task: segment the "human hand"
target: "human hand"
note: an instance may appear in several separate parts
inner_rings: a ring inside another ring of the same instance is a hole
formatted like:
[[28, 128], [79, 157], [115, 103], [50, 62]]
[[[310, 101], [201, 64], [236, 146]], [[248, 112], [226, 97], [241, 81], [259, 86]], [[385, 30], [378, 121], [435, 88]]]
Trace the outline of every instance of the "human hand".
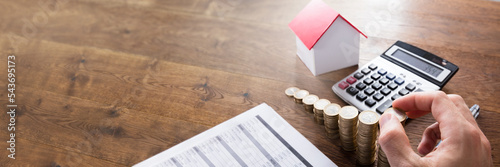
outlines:
[[[389, 114], [383, 114], [380, 120], [380, 135], [378, 141], [386, 155], [391, 166], [492, 166], [491, 146], [487, 138], [481, 131], [463, 99], [457, 95], [447, 95], [439, 90], [435, 92], [421, 92], [413, 93], [398, 99], [393, 102], [393, 107], [401, 111], [406, 111], [408, 118], [417, 118], [431, 112], [437, 123], [431, 125], [425, 130], [418, 148], [419, 153], [425, 156], [421, 157], [413, 151], [403, 128], [396, 116]], [[433, 151], [436, 143], [440, 138], [442, 141], [438, 148]]]

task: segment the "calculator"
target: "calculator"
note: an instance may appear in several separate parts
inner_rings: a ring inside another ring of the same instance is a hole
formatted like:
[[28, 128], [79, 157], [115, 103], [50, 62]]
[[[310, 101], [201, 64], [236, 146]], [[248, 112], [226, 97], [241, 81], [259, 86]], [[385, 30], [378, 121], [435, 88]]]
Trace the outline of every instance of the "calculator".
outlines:
[[413, 92], [441, 90], [444, 86], [455, 74], [459, 68], [452, 63], [444, 59], [426, 51], [401, 41], [397, 41], [382, 54], [332, 86], [332, 91], [349, 104], [357, 107], [360, 111], [369, 110], [375, 111], [381, 114], [388, 108], [392, 106], [392, 102], [396, 99], [409, 94]]

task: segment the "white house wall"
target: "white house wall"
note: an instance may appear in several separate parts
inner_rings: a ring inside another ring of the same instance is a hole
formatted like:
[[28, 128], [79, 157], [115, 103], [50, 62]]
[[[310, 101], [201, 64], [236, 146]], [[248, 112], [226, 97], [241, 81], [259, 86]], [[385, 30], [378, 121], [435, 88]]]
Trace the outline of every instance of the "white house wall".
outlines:
[[310, 50], [306, 47], [300, 39], [296, 36], [297, 54], [302, 61], [311, 72], [316, 76], [315, 64], [314, 59], [314, 48]]
[[359, 32], [350, 25], [340, 16], [330, 27], [324, 34], [316, 44], [313, 48], [314, 50], [316, 66], [316, 71], [317, 75], [339, 69], [355, 65], [357, 65], [359, 61]]

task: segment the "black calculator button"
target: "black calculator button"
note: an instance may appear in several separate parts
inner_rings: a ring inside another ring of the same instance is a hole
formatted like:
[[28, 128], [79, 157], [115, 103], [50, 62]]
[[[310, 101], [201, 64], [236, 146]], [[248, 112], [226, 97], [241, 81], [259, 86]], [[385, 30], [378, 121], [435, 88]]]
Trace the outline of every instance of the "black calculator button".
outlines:
[[404, 83], [404, 79], [398, 77], [398, 78], [393, 81], [399, 85], [402, 85]]
[[371, 72], [370, 69], [366, 68], [365, 68], [361, 70], [362, 73], [366, 75], [370, 73]]
[[379, 69], [381, 70], [378, 70], [378, 73], [383, 76], [384, 75], [388, 72], [387, 71], [383, 69]]
[[348, 87], [346, 91], [348, 91], [346, 92], [353, 96], [357, 94], [359, 91], [359, 90], [351, 86], [352, 87]]
[[387, 87], [391, 89], [391, 90], [395, 90], [398, 86], [397, 84], [393, 83], [392, 83], [387, 86]]
[[356, 72], [354, 75], [354, 76], [356, 79], [360, 79], [364, 77], [364, 75], [359, 72]]
[[369, 96], [370, 96], [376, 91], [374, 89], [370, 88], [369, 88], [365, 90], [364, 93]]
[[391, 90], [387, 88], [385, 88], [383, 89], [379, 92], [386, 96], [390, 94], [391, 92]]
[[366, 88], [366, 84], [360, 82], [360, 84], [359, 82], [356, 86], [357, 89], [362, 90]]
[[395, 100], [401, 97], [401, 95], [397, 94], [394, 95], [390, 98], [393, 100]]
[[396, 77], [394, 74], [390, 73], [389, 72], [386, 76], [387, 79], [392, 80]]
[[372, 64], [368, 67], [372, 70], [378, 69], [376, 68], [378, 67], [374, 64]]
[[373, 79], [370, 78], [366, 78], [364, 81], [365, 84], [369, 85], [373, 83]]
[[374, 83], [372, 86], [373, 89], [378, 90], [383, 86], [379, 83]]
[[365, 101], [365, 104], [370, 107], [374, 106], [376, 103], [376, 101], [372, 99], [369, 99]]
[[392, 100], [389, 99], [387, 100], [378, 107], [377, 106], [376, 111], [380, 113], [381, 114], [383, 114], [386, 109], [392, 106]]
[[373, 99], [376, 99], [374, 100], [379, 101], [383, 99], [384, 97], [382, 94], [378, 93], [374, 95], [373, 94]]
[[375, 73], [376, 74], [371, 75], [371, 78], [375, 80], [378, 80], [381, 76], [380, 75]]
[[416, 86], [410, 83], [408, 85], [407, 84], [405, 88], [410, 91], [413, 91], [416, 87]]
[[401, 89], [399, 92], [399, 93], [401, 96], [405, 96], [405, 95], [409, 94], [409, 91], [405, 89]]
[[387, 78], [383, 78], [380, 80], [379, 81], [382, 85], [386, 85], [389, 81]]
[[361, 93], [357, 94], [356, 98], [361, 101], [363, 101], [368, 98], [367, 97], [365, 94]]

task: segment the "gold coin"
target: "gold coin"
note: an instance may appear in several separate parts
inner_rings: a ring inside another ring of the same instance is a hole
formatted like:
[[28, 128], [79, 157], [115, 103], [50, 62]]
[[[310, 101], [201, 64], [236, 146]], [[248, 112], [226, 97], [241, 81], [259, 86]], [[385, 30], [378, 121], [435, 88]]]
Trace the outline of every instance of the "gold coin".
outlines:
[[285, 90], [285, 94], [290, 97], [294, 96], [294, 93], [299, 90], [301, 90], [299, 88], [295, 87], [290, 87]]
[[400, 111], [393, 108], [389, 108], [385, 110], [384, 113], [391, 113], [397, 117], [402, 124], [407, 118], [407, 115], [403, 112]]
[[326, 105], [323, 110], [326, 118], [326, 116], [337, 116], [339, 114], [341, 107], [341, 106], [335, 103], [331, 103], [327, 105]]
[[295, 102], [298, 103], [302, 103], [302, 99], [308, 95], [309, 95], [309, 92], [306, 90], [298, 90], [300, 91], [296, 91], [294, 94]]
[[380, 115], [373, 111], [367, 111], [369, 110], [365, 111], [364, 111], [359, 114], [358, 119], [360, 122], [366, 125], [376, 125], [378, 123], [380, 116]]
[[358, 109], [352, 106], [345, 106], [341, 108], [339, 113], [340, 117], [340, 118], [347, 119], [353, 119], [357, 117], [358, 115]]
[[317, 101], [319, 100], [319, 97], [315, 95], [311, 94], [310, 94], [306, 96], [302, 99], [302, 102], [306, 105], [312, 105]]
[[[331, 103], [330, 102], [330, 101], [326, 99], [320, 99], [314, 103], [314, 107], [316, 110], [320, 110], [323, 111], [325, 106]], [[323, 114], [322, 112], [321, 114]]]

